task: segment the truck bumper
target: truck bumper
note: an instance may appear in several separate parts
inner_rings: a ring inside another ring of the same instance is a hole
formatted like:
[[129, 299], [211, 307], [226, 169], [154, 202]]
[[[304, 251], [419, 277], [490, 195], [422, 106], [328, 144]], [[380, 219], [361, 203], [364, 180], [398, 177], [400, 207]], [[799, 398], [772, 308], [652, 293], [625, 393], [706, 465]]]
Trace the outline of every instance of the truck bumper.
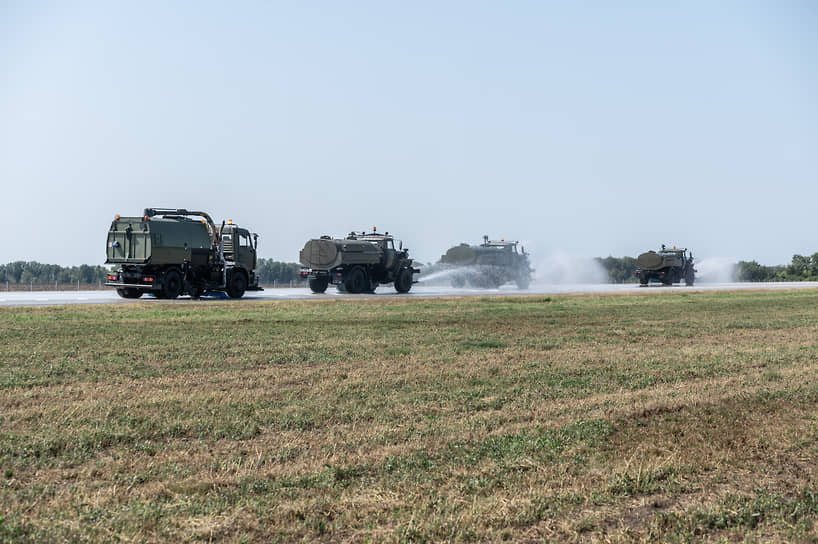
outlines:
[[330, 271], [326, 270], [302, 269], [298, 272], [299, 277], [306, 280], [322, 278], [326, 278], [329, 284], [336, 285], [343, 283], [343, 269], [339, 267]]
[[156, 285], [150, 284], [128, 283], [108, 281], [103, 285], [119, 288], [136, 288], [148, 291], [157, 291], [161, 289], [161, 287]]

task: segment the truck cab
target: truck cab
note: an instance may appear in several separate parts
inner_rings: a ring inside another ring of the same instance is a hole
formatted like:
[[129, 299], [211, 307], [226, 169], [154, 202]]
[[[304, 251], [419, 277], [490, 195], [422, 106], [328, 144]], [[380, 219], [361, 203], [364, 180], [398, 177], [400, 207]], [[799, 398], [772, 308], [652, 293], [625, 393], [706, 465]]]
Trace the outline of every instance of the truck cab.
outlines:
[[222, 234], [222, 239], [224, 246], [224, 256], [226, 261], [232, 262], [241, 266], [248, 271], [255, 270], [257, 262], [257, 243], [258, 235], [250, 233], [247, 229], [228, 224], [225, 227]]

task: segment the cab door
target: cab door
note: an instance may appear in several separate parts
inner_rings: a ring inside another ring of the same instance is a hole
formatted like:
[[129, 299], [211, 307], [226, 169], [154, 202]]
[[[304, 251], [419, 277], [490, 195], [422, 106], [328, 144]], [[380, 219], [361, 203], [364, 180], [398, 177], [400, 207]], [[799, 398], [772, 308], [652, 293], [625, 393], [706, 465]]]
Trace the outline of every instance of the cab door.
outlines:
[[252, 244], [249, 232], [243, 229], [236, 231], [234, 239], [234, 248], [236, 249], [237, 256], [236, 260], [248, 270], [254, 270], [256, 266], [256, 251]]

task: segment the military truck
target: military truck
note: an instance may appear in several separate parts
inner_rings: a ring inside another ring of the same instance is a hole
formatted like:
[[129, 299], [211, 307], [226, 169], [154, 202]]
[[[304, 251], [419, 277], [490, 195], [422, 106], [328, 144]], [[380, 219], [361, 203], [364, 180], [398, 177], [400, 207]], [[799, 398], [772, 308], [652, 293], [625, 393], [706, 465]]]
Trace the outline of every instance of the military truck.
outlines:
[[649, 251], [641, 254], [637, 257], [635, 274], [638, 278], [641, 286], [647, 286], [650, 281], [659, 282], [665, 285], [670, 285], [684, 281], [687, 286], [693, 286], [695, 279], [695, 272], [693, 255], [686, 248], [678, 249], [675, 246], [670, 250], [663, 244], [660, 251]]
[[197, 299], [206, 291], [224, 291], [232, 298], [241, 298], [247, 290], [260, 290], [256, 273], [258, 235], [229, 221], [217, 227], [211, 217], [205, 212], [182, 209], [146, 208], [140, 217], [115, 217], [107, 234], [106, 264], [120, 265], [116, 271], [108, 274], [106, 285], [116, 287], [117, 293], [124, 298], [139, 298], [145, 293], [153, 293], [157, 298], [172, 299], [185, 294]]
[[300, 277], [307, 279], [310, 289], [315, 293], [324, 293], [330, 284], [336, 285], [339, 291], [353, 293], [373, 292], [379, 284], [393, 283], [397, 293], [408, 293], [415, 281], [413, 276], [421, 271], [413, 267], [413, 260], [408, 257], [408, 249], [403, 248], [402, 242], [397, 241], [387, 232], [380, 234], [374, 227], [372, 232], [351, 232], [343, 239], [336, 239], [326, 236], [309, 240], [301, 251], [299, 257], [300, 263], [303, 267], [299, 273]]
[[529, 260], [529, 255], [522, 246], [518, 252], [518, 241], [490, 240], [488, 236], [483, 236], [483, 243], [479, 245], [469, 245], [465, 243], [452, 247], [441, 257], [439, 265], [444, 270], [451, 270], [451, 283], [453, 287], [463, 287], [468, 283], [471, 287], [484, 288], [495, 288], [512, 281], [521, 289], [528, 289], [533, 273]]

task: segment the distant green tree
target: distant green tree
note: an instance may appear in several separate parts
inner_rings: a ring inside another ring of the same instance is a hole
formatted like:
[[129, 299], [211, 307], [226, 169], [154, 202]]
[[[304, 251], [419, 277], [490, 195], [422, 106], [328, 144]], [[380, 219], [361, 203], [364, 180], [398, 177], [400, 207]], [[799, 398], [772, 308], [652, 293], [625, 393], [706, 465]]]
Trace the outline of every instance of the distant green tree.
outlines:
[[6, 266], [7, 280], [13, 283], [19, 283], [23, 272], [25, 263], [22, 261], [17, 261], [10, 263]]
[[787, 268], [787, 273], [791, 281], [800, 281], [808, 278], [811, 265], [811, 258], [797, 254], [793, 255], [791, 264]]
[[771, 273], [770, 268], [762, 265], [755, 261], [740, 261], [737, 264], [735, 275], [737, 281], [750, 282], [754, 282], [773, 281], [773, 276]]

